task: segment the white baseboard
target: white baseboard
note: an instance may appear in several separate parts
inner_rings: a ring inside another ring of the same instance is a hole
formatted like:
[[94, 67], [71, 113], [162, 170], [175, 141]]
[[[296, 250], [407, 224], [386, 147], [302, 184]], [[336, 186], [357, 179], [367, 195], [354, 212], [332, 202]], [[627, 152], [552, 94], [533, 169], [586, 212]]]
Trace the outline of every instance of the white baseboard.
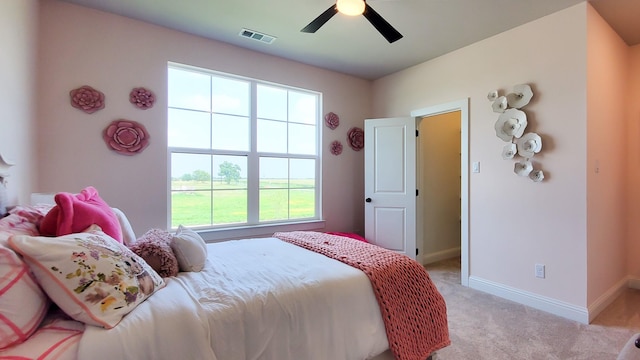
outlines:
[[469, 279], [469, 287], [481, 291], [503, 298], [553, 314], [559, 316], [585, 324], [589, 324], [589, 312], [587, 308], [577, 306], [550, 298], [511, 287], [476, 277], [472, 276]]
[[461, 253], [461, 247], [457, 247], [455, 248], [449, 249], [442, 251], [428, 254], [424, 254], [422, 258], [422, 264], [425, 265], [439, 261], [448, 259], [456, 257], [460, 257]]
[[627, 285], [629, 288], [636, 289], [640, 290], [640, 278], [637, 278], [629, 277], [628, 281], [628, 285]]
[[629, 278], [623, 278], [617, 283], [604, 293], [590, 305], [588, 306], [589, 318], [589, 322], [590, 322], [618, 297], [629, 286]]

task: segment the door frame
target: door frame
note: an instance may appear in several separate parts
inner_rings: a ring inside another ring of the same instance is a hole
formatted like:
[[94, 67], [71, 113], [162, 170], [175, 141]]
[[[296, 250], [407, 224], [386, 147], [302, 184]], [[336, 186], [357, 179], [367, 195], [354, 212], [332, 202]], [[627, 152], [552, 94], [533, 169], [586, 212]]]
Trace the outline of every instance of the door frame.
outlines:
[[469, 287], [469, 266], [470, 262], [469, 249], [469, 98], [454, 101], [411, 111], [411, 117], [415, 117], [417, 122], [420, 118], [443, 114], [456, 111], [460, 111], [461, 133], [461, 186], [460, 192], [461, 196], [461, 285]]

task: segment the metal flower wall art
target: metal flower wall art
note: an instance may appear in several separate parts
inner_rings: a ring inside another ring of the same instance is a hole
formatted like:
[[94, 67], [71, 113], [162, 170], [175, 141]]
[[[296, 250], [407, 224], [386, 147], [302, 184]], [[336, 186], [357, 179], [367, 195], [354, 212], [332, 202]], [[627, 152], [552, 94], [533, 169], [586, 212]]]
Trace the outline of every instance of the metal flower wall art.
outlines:
[[335, 140], [330, 144], [330, 148], [331, 154], [332, 154], [337, 156], [341, 154], [343, 149], [343, 146], [341, 142], [337, 140]]
[[151, 108], [154, 104], [156, 99], [153, 92], [143, 87], [139, 87], [133, 89], [130, 93], [129, 97], [132, 104], [138, 108], [144, 110]]
[[324, 118], [326, 126], [332, 130], [333, 130], [339, 126], [339, 116], [332, 112], [330, 112], [326, 114]]
[[357, 127], [353, 127], [348, 131], [347, 138], [348, 142], [351, 148], [356, 151], [359, 151], [364, 148], [364, 130], [361, 128]]
[[134, 121], [122, 119], [112, 122], [103, 132], [103, 138], [107, 146], [112, 150], [122, 155], [131, 156], [142, 152], [149, 144], [149, 134], [143, 125]]
[[527, 125], [527, 119], [526, 115], [523, 111], [516, 109], [508, 109], [500, 115], [495, 124], [496, 135], [504, 141], [512, 141], [513, 137], [520, 138], [524, 132]]
[[498, 90], [490, 91], [487, 96], [488, 100], [492, 102], [492, 107], [493, 111], [500, 114], [494, 126], [497, 137], [504, 141], [510, 143], [503, 147], [502, 154], [502, 158], [506, 160], [513, 159], [517, 160], [514, 166], [514, 173], [520, 176], [527, 177], [535, 182], [541, 182], [544, 178], [544, 172], [540, 169], [534, 169], [534, 165], [531, 159], [542, 150], [542, 138], [537, 134], [532, 132], [524, 133], [528, 123], [526, 113], [520, 109], [528, 104], [531, 100], [533, 96], [533, 92], [531, 88], [528, 84], [520, 84], [513, 87], [513, 91], [506, 95], [501, 96]]
[[86, 113], [91, 114], [105, 107], [105, 95], [100, 91], [95, 89], [87, 85], [77, 88], [70, 91], [70, 101], [72, 106]]

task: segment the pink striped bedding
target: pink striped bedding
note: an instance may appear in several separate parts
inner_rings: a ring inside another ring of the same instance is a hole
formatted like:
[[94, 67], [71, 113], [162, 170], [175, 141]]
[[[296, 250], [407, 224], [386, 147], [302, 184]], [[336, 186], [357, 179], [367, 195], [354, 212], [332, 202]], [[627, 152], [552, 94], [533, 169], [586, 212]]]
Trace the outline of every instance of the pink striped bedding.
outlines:
[[66, 315], [61, 312], [53, 311], [48, 314], [34, 334], [29, 337], [26, 341], [2, 350], [0, 350], [0, 359], [7, 360], [25, 360], [29, 359], [48, 360], [73, 360], [77, 359], [78, 347], [85, 325], [79, 322], [69, 319]]

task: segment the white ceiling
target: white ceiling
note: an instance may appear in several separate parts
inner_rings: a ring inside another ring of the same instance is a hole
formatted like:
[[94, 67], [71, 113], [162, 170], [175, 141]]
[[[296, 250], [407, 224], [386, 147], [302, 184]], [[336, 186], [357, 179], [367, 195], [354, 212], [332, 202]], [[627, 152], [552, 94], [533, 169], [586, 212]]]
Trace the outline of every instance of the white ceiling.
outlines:
[[[334, 0], [68, 0], [61, 0], [113, 13], [270, 54], [367, 79], [375, 79], [431, 59], [536, 19], [579, 3], [585, 0], [368, 0], [368, 4], [405, 37], [390, 45], [363, 16], [349, 17], [338, 13], [314, 34], [299, 32], [303, 27], [334, 4]], [[593, 5], [629, 45], [640, 44], [640, 0], [589, 0]], [[243, 28], [267, 34], [277, 38], [272, 45], [238, 36]]]

